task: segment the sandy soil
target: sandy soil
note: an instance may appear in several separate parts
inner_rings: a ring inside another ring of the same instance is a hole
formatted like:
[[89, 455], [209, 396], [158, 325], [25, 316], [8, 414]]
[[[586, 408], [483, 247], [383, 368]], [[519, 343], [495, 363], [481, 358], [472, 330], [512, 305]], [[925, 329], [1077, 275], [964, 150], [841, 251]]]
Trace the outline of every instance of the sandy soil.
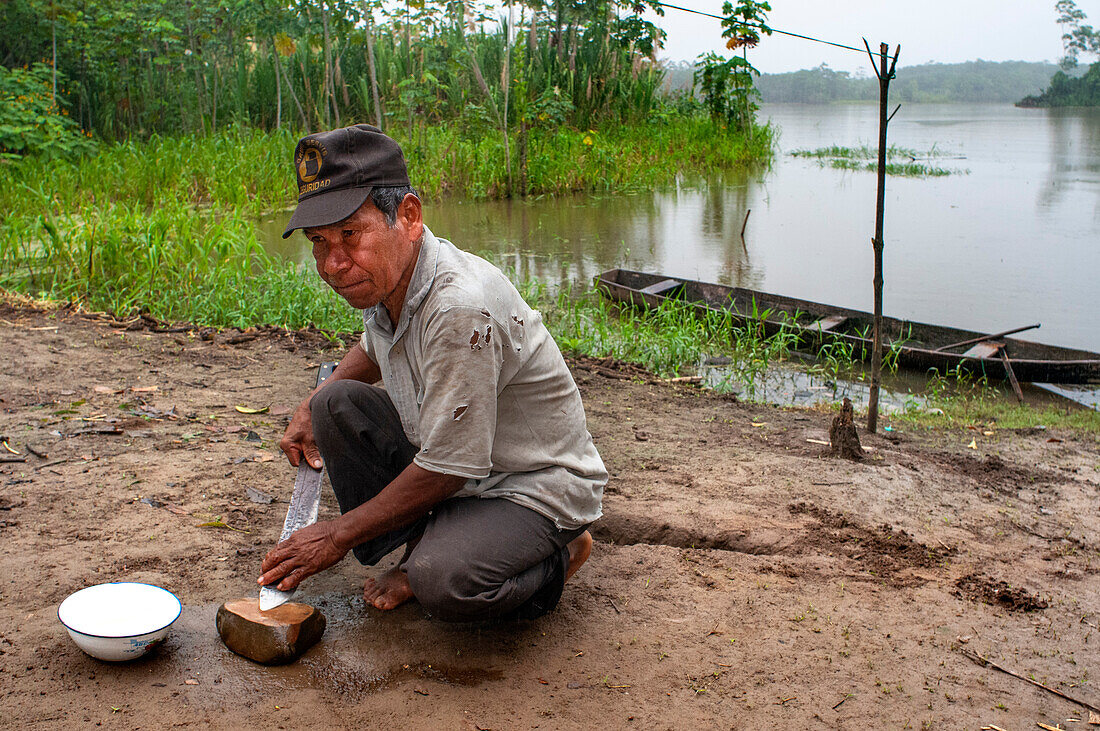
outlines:
[[[369, 571], [350, 559], [309, 582], [298, 596], [324, 610], [330, 624], [322, 642], [291, 667], [264, 668], [229, 653], [216, 637], [213, 617], [221, 601], [254, 593], [258, 562], [279, 533], [294, 475], [275, 447], [290, 410], [307, 390], [318, 362], [339, 356], [317, 335], [150, 332], [145, 322], [117, 323], [66, 312], [46, 313], [0, 305], [0, 433], [27, 461], [0, 463], [0, 700], [4, 725], [25, 728], [76, 727], [158, 728], [178, 726], [458, 728], [981, 728], [1089, 727], [1086, 708], [970, 659], [968, 652], [1100, 707], [1100, 448], [1095, 437], [1049, 431], [939, 430], [864, 438], [868, 457], [860, 464], [821, 456], [830, 414], [745, 405], [596, 361], [574, 363], [595, 440], [613, 475], [592, 558], [568, 586], [558, 611], [534, 623], [487, 627], [453, 626], [429, 620], [414, 602], [388, 614], [364, 607], [359, 590]], [[145, 660], [119, 665], [95, 661], [75, 647], [56, 618], [56, 605], [77, 588], [113, 579], [160, 583], [180, 596], [185, 609], [166, 643]], [[271, 407], [265, 415], [238, 414], [237, 406]], [[263, 505], [249, 488], [277, 498]], [[321, 514], [336, 511], [326, 494]]]

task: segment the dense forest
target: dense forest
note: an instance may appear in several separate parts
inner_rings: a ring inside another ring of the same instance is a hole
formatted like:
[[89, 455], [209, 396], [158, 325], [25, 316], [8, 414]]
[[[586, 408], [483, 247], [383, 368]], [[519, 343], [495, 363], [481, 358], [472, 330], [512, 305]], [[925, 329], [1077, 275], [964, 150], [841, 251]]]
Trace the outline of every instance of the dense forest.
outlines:
[[104, 139], [156, 133], [203, 133], [235, 123], [262, 129], [331, 127], [357, 120], [422, 126], [459, 118], [466, 125], [521, 128], [569, 123], [582, 128], [598, 119], [642, 120], [653, 111], [662, 73], [654, 55], [663, 33], [653, 24], [607, 0], [512, 6], [492, 16], [471, 2], [411, 0], [400, 5], [373, 0], [282, 3], [208, 0], [9, 0], [0, 7], [0, 98], [22, 108], [37, 98], [44, 106], [27, 117], [33, 121], [56, 99], [75, 125]]
[[[1016, 61], [996, 62], [978, 60], [962, 63], [948, 64], [932, 63], [897, 68], [897, 77], [891, 85], [891, 98], [900, 102], [962, 102], [1013, 103], [1026, 94], [1033, 94], [1044, 88], [1059, 69], [1055, 64]], [[878, 99], [878, 85], [874, 75], [858, 76], [823, 65], [815, 68], [780, 74], [762, 74], [755, 82], [764, 102], [822, 103], [848, 101], [869, 101]], [[691, 87], [691, 64], [678, 64], [668, 70], [667, 89], [683, 89]]]
[[1100, 61], [1091, 65], [1084, 75], [1074, 77], [1060, 70], [1054, 74], [1047, 89], [1037, 95], [1029, 95], [1018, 102], [1018, 106], [1027, 107], [1100, 106]]

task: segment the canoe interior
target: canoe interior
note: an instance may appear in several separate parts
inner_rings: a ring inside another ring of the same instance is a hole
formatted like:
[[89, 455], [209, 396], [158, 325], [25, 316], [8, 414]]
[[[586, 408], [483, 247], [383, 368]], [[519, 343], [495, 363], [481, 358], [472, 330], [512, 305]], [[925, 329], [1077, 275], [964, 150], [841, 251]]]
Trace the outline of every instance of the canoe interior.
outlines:
[[[871, 313], [747, 289], [675, 278], [676, 287], [668, 288], [673, 279], [662, 275], [615, 268], [600, 275], [595, 282], [613, 299], [652, 306], [669, 297], [713, 309], [729, 310], [740, 318], [760, 319], [773, 331], [783, 326], [793, 327], [818, 340], [841, 339], [860, 346], [871, 342], [874, 318]], [[959, 364], [971, 367], [977, 362], [988, 375], [1003, 377], [1004, 371], [999, 355], [963, 357], [967, 347], [938, 351], [942, 346], [982, 337], [985, 333], [894, 318], [883, 317], [884, 350], [895, 346], [902, 351], [902, 363], [912, 367], [945, 369]], [[1100, 382], [1100, 354], [1008, 337], [1000, 339], [1020, 380], [1071, 383]], [[653, 294], [642, 292], [647, 288], [658, 290]]]

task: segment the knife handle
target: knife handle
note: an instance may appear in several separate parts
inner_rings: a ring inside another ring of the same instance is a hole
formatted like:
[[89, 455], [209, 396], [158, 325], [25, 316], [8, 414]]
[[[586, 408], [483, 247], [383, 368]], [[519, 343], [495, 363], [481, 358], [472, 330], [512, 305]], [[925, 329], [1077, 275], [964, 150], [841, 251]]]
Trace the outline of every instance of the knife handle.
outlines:
[[337, 362], [322, 362], [318, 369], [315, 387], [319, 386], [331, 376], [338, 364]]

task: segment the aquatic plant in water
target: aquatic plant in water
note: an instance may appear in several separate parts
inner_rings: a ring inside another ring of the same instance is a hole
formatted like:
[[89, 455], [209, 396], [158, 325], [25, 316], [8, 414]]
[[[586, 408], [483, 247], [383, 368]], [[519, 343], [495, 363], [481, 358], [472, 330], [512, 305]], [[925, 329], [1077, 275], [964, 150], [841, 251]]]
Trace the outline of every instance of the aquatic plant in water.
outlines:
[[[937, 177], [955, 174], [969, 174], [969, 170], [951, 169], [932, 164], [925, 164], [919, 160], [952, 159], [965, 159], [961, 156], [952, 155], [937, 150], [935, 146], [926, 152], [892, 145], [887, 148], [886, 174], [892, 176], [921, 177]], [[836, 169], [877, 172], [878, 166], [878, 150], [869, 146], [847, 147], [833, 145], [813, 150], [801, 149], [790, 152], [791, 157], [814, 158], [821, 167], [829, 166]]]

